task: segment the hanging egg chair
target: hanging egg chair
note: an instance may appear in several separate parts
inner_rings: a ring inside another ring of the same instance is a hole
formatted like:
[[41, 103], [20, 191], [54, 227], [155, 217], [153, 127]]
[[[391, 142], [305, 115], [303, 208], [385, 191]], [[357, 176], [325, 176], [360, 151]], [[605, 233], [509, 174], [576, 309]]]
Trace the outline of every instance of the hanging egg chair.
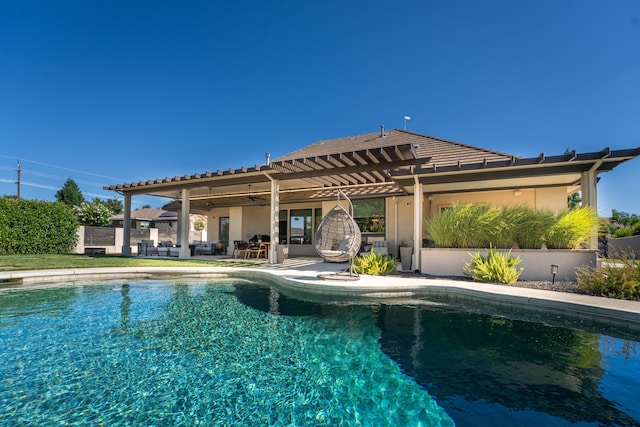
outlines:
[[[353, 268], [353, 259], [357, 254], [360, 249], [361, 241], [361, 233], [359, 228], [353, 217], [353, 206], [351, 202], [341, 190], [338, 190], [338, 204], [324, 216], [314, 236], [314, 244], [317, 252], [325, 261], [334, 262], [349, 262], [349, 278], [358, 277]], [[349, 202], [350, 212], [340, 205], [340, 194]], [[345, 277], [338, 274], [331, 275], [322, 275], [321, 278], [329, 278], [335, 276]]]

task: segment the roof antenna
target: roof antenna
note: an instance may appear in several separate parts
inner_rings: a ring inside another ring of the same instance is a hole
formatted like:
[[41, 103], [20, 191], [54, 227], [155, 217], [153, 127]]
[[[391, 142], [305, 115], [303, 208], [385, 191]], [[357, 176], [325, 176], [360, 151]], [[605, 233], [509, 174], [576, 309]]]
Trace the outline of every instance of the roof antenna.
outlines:
[[404, 130], [406, 130], [407, 122], [407, 121], [411, 120], [411, 117], [407, 115], [405, 115], [404, 118]]

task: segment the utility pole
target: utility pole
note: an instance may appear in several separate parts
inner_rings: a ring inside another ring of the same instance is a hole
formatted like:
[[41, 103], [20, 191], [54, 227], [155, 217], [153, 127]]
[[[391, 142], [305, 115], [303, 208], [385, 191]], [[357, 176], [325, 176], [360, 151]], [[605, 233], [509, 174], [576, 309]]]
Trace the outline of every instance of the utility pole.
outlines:
[[21, 191], [20, 193], [21, 185], [21, 168], [20, 161], [18, 160], [17, 179], [17, 200], [20, 200], [21, 196]]

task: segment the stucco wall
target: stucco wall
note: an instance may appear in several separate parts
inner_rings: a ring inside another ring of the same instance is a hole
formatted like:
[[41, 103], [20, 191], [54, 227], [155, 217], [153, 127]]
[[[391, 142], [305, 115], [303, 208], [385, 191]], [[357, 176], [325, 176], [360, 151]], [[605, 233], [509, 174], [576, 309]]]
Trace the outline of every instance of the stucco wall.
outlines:
[[[519, 280], [551, 280], [552, 276], [550, 272], [552, 264], [558, 265], [559, 269], [555, 280], [576, 280], [576, 272], [578, 268], [587, 265], [595, 268], [597, 260], [596, 251], [584, 250], [513, 250], [512, 255], [522, 260], [518, 267], [524, 269]], [[421, 273], [439, 276], [463, 276], [465, 263], [471, 260], [471, 254], [479, 252], [486, 255], [486, 249], [460, 249], [438, 248], [421, 248]]]
[[[397, 197], [397, 211], [399, 220], [397, 224], [398, 236], [398, 241], [392, 246], [397, 246], [402, 239], [412, 246], [413, 240], [413, 231], [414, 209], [414, 200], [413, 196], [407, 196], [405, 197]], [[393, 227], [396, 225], [392, 223], [388, 227]]]
[[219, 217], [230, 217], [229, 212], [229, 208], [213, 208], [208, 212], [207, 217], [207, 235], [209, 240], [220, 240], [219, 231]]
[[243, 235], [243, 220], [242, 222], [244, 208], [240, 206], [241, 207], [230, 207], [229, 210], [230, 223], [229, 224], [229, 245], [227, 253], [232, 254], [234, 248], [233, 243], [236, 240], [244, 240]]
[[247, 240], [258, 234], [270, 234], [270, 228], [269, 224], [270, 214], [270, 206], [268, 203], [262, 206], [248, 206], [243, 209], [244, 215], [243, 240]]
[[[457, 204], [485, 204], [491, 206], [516, 206], [523, 205], [538, 209], [550, 210], [555, 213], [567, 208], [567, 192], [566, 187], [555, 187], [551, 188], [527, 189], [476, 192], [449, 194], [425, 195], [425, 216], [431, 218], [440, 213], [442, 209], [453, 206]], [[428, 193], [428, 187], [424, 189]]]
[[[565, 187], [534, 189], [528, 189], [429, 195], [428, 187], [424, 187], [425, 193], [423, 210], [425, 219], [438, 215], [442, 208], [450, 207], [456, 204], [481, 203], [493, 206], [507, 206], [524, 205], [539, 209], [545, 209], [557, 212], [567, 207], [567, 192]], [[263, 206], [251, 206], [213, 209], [209, 212], [207, 234], [212, 241], [219, 238], [218, 222], [220, 216], [228, 216], [230, 220], [230, 246], [234, 240], [246, 240], [256, 234], [269, 234], [270, 205], [267, 200]], [[398, 196], [385, 198], [386, 219], [385, 239], [389, 241], [390, 253], [397, 257], [398, 244], [402, 240], [413, 243], [414, 196]], [[337, 198], [326, 201], [289, 204], [280, 203], [281, 210], [322, 208], [323, 217], [336, 205]], [[316, 255], [313, 245], [292, 245], [289, 255]], [[342, 199], [341, 204], [347, 209], [347, 202]]]
[[556, 214], [565, 209], [567, 209], [567, 191], [566, 187], [553, 187], [551, 188], [539, 188], [535, 190], [535, 208], [539, 210], [548, 210]]

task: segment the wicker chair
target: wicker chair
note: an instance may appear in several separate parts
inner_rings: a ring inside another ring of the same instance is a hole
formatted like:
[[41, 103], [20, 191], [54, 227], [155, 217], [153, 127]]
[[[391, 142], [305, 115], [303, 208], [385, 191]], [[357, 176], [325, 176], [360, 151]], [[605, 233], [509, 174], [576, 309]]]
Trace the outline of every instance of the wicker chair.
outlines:
[[346, 211], [339, 203], [341, 193], [348, 200], [352, 211], [353, 209], [350, 200], [339, 190], [338, 203], [322, 220], [314, 236], [314, 242], [316, 250], [321, 257], [327, 261], [334, 262], [350, 262], [349, 272], [349, 276], [355, 275], [353, 268], [353, 259], [357, 254], [360, 248], [361, 242], [361, 232], [351, 213]]

